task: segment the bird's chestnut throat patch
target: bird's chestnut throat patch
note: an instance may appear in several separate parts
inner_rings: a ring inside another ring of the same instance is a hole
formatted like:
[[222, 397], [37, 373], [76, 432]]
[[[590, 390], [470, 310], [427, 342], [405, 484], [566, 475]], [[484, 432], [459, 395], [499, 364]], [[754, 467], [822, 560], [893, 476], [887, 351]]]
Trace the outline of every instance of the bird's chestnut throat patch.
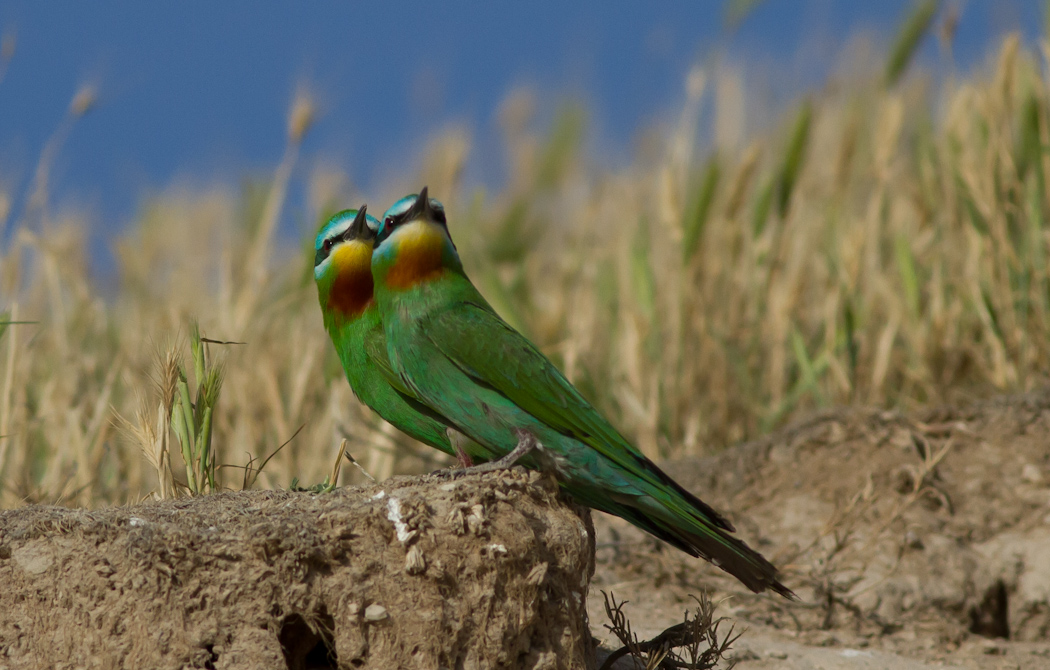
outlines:
[[341, 245], [332, 253], [331, 260], [334, 278], [328, 298], [328, 308], [348, 318], [354, 318], [361, 314], [373, 300], [373, 279], [371, 271], [371, 259], [372, 251], [371, 244], [357, 241], [351, 241]]
[[394, 246], [394, 256], [385, 275], [385, 285], [396, 290], [405, 290], [425, 281], [436, 278], [446, 271], [444, 260], [446, 241], [443, 231], [436, 225], [418, 221], [406, 225], [395, 232], [390, 241]]

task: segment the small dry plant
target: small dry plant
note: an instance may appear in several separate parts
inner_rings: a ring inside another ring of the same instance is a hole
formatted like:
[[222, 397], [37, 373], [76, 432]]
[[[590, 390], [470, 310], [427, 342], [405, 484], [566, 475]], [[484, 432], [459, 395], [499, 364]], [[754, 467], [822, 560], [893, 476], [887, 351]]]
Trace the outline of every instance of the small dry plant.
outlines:
[[223, 365], [208, 361], [207, 344], [201, 336], [198, 323], [193, 323], [190, 342], [196, 388], [192, 400], [186, 370], [181, 361], [177, 361], [176, 391], [172, 408], [171, 425], [179, 441], [186, 470], [188, 491], [194, 495], [216, 490], [216, 461], [212, 443], [212, 425], [214, 412], [223, 380]]
[[724, 617], [715, 618], [716, 605], [703, 593], [696, 600], [698, 607], [685, 613], [683, 622], [669, 628], [650, 640], [640, 642], [622, 608], [628, 601], [617, 602], [614, 594], [603, 593], [606, 613], [611, 623], [604, 626], [616, 635], [622, 646], [607, 657], [599, 670], [610, 670], [617, 661], [625, 656], [631, 658], [637, 666], [650, 670], [706, 670], [718, 667], [733, 668], [737, 662], [726, 655], [742, 633], [734, 633], [734, 626], [730, 626], [729, 631], [723, 635], [719, 631], [719, 626], [728, 619]]
[[142, 398], [135, 421], [130, 420], [114, 408], [114, 416], [118, 427], [130, 442], [137, 445], [158, 477], [158, 489], [150, 495], [159, 499], [170, 499], [177, 496], [177, 486], [171, 462], [170, 449], [170, 425], [179, 375], [179, 365], [177, 349], [173, 348], [159, 353], [155, 372], [151, 377], [153, 398]]
[[[224, 376], [224, 364], [211, 361], [208, 351], [208, 343], [217, 343], [201, 336], [199, 325], [194, 321], [191, 330], [190, 344], [194, 385], [191, 394], [190, 378], [177, 346], [160, 355], [153, 383], [154, 399], [144, 401], [135, 423], [116, 412], [118, 426], [137, 444], [158, 475], [159, 489], [156, 493], [161, 499], [176, 497], [177, 487], [170, 456], [170, 434], [174, 433], [185, 468], [186, 482], [180, 482], [191, 496], [216, 491], [217, 462], [212, 437], [213, 419]], [[151, 413], [154, 401], [158, 409]]]

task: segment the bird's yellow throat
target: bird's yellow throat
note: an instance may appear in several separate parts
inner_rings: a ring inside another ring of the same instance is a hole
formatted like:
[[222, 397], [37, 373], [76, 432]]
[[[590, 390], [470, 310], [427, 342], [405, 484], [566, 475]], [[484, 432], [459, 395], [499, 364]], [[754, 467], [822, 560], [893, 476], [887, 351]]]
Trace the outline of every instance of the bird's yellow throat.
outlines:
[[395, 231], [390, 241], [395, 245], [394, 261], [385, 278], [387, 287], [397, 290], [404, 290], [442, 274], [445, 270], [443, 262], [446, 240], [444, 232], [436, 225], [423, 221], [416, 221], [405, 225]]
[[335, 278], [328, 299], [328, 308], [350, 318], [356, 317], [366, 309], [373, 299], [373, 280], [371, 270], [372, 244], [354, 240], [340, 245], [331, 255], [330, 262]]

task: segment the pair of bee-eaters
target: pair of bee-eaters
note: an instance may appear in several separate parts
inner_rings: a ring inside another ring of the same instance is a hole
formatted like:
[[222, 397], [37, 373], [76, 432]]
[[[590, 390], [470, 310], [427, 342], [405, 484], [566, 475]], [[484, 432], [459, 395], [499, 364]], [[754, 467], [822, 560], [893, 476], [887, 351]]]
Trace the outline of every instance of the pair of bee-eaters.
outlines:
[[423, 190], [400, 200], [385, 213], [381, 222], [366, 214], [366, 207], [336, 213], [316, 237], [314, 272], [325, 325], [357, 397], [387, 421], [414, 438], [458, 458], [462, 466], [478, 470], [508, 467], [516, 463], [551, 473], [578, 502], [622, 518], [691, 555], [707, 559], [758, 593], [768, 588], [792, 598], [772, 564], [732, 534], [733, 526], [713, 509], [679, 485], [622, 436], [532, 343], [501, 319], [467, 277], [449, 233], [443, 206]]

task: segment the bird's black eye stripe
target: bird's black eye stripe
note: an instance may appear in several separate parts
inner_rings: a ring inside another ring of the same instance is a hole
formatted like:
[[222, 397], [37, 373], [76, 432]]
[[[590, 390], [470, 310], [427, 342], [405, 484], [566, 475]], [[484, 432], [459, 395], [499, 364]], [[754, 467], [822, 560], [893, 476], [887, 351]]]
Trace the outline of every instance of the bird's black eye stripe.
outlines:
[[395, 216], [391, 215], [385, 217], [381, 228], [375, 239], [375, 245], [377, 246], [390, 236], [395, 228], [399, 225], [404, 222], [404, 215]]
[[[376, 247], [391, 235], [394, 229], [410, 220], [414, 220], [419, 213], [415, 204], [404, 211], [397, 214], [384, 217], [383, 223], [380, 231], [375, 240]], [[434, 221], [442, 225], [447, 227], [446, 215], [444, 209], [439, 205], [435, 206], [431, 204], [431, 215]], [[430, 202], [435, 203], [432, 199]]]
[[321, 247], [316, 250], [315, 257], [315, 267], [321, 264], [324, 260], [328, 258], [334, 243], [331, 238], [326, 238], [322, 243]]

